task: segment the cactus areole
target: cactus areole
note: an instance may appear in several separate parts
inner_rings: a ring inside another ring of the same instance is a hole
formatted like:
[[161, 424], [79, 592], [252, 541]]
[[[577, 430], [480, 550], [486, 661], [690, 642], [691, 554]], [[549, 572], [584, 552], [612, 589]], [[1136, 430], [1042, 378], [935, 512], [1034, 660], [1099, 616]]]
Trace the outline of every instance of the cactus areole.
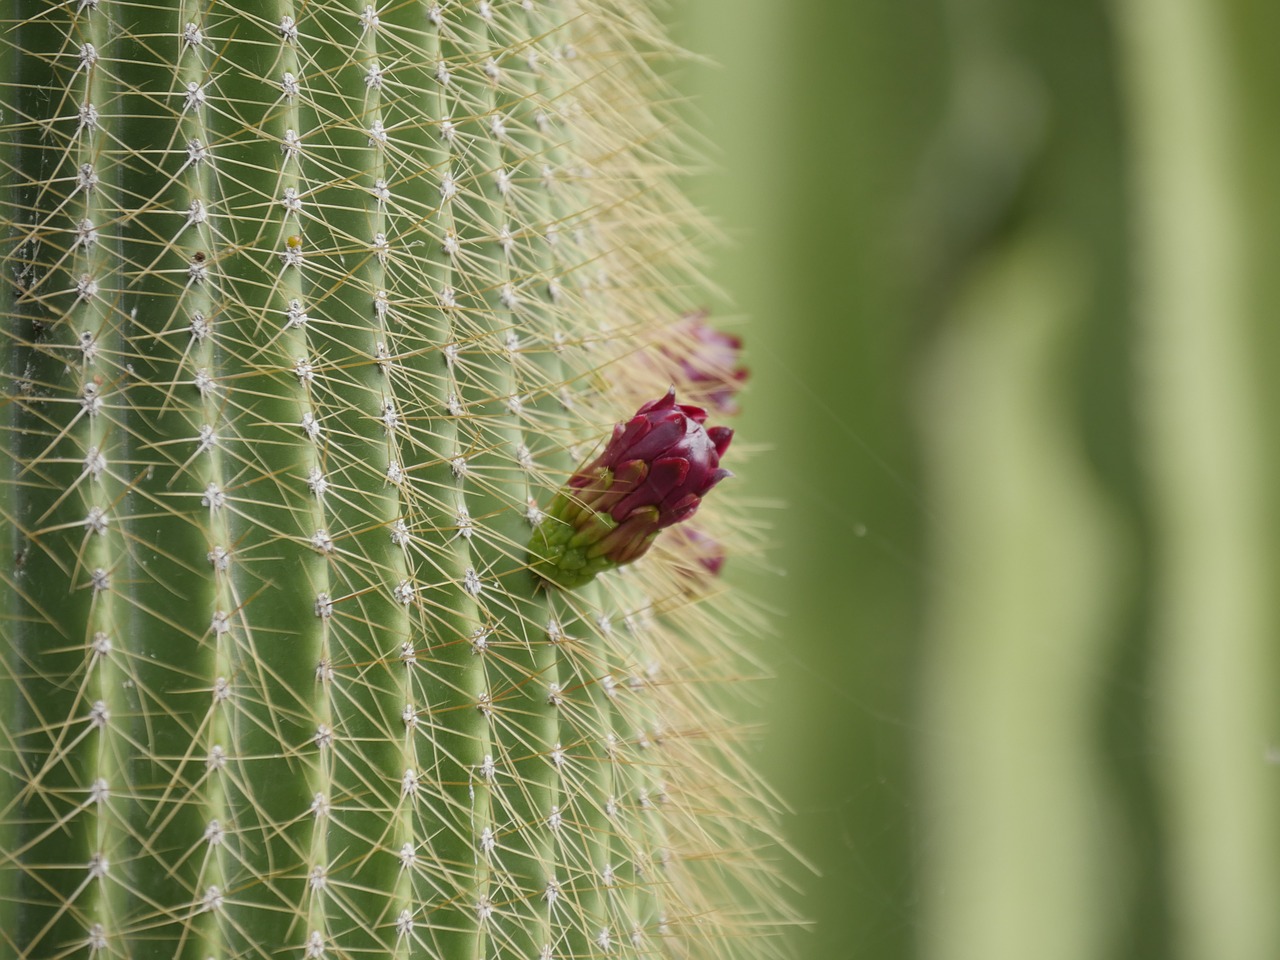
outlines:
[[[779, 957], [777, 878], [759, 853], [772, 842], [763, 796], [736, 753], [738, 688], [751, 671], [726, 595], [678, 573], [680, 554], [661, 549], [613, 577], [561, 573], [580, 546], [550, 542], [585, 531], [587, 566], [634, 560], [658, 530], [687, 516], [719, 478], [728, 434], [670, 396], [646, 405], [588, 469], [568, 456], [673, 381], [683, 396], [699, 396], [676, 362], [653, 363], [663, 331], [636, 318], [678, 317], [702, 296], [693, 246], [710, 228], [674, 186], [688, 155], [657, 62], [674, 56], [642, 0], [411, 0], [374, 6], [361, 0], [7, 0], [0, 10], [0, 957], [4, 960], [708, 960]], [[731, 528], [732, 496], [718, 497], [698, 517], [714, 537]]]
[[732, 437], [732, 430], [722, 426], [705, 429], [706, 411], [694, 406], [677, 404], [674, 386], [663, 398], [645, 403], [628, 422], [617, 424], [605, 449], [596, 459], [578, 469], [555, 498], [543, 522], [536, 529], [530, 551], [535, 573], [567, 589], [583, 585], [605, 570], [632, 562], [645, 554], [661, 530], [693, 516], [707, 492], [730, 473], [719, 465]]

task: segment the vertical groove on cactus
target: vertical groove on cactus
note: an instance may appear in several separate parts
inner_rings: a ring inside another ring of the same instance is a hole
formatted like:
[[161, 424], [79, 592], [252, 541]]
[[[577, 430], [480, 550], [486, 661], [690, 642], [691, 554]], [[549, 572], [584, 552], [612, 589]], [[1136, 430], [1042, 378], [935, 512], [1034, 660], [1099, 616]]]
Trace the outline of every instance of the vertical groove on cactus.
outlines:
[[20, 3], [0, 33], [0, 205], [4, 460], [0, 464], [0, 953], [21, 958], [418, 958], [448, 960], [776, 956], [782, 949], [763, 933], [788, 916], [777, 904], [763, 791], [736, 755], [741, 680], [756, 669], [731, 640], [741, 623], [674, 543], [571, 593], [547, 585], [529, 571], [528, 543], [556, 489], [643, 400], [699, 386], [654, 344], [702, 290], [697, 242], [707, 227], [672, 186], [683, 152], [653, 60], [672, 55], [650, 13], [634, 0], [505, 0], [375, 6], [345, 1]]

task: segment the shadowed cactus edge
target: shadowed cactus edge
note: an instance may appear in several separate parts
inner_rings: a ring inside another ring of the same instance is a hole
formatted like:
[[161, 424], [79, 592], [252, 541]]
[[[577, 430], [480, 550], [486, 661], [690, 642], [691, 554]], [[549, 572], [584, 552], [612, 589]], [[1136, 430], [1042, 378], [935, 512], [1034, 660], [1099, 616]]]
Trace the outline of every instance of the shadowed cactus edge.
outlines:
[[626, 0], [390, 4], [18, 2], [7, 7], [0, 44], [0, 225], [3, 229], [0, 450], [0, 955], [22, 958], [423, 958], [439, 960], [775, 956], [780, 918], [762, 791], [735, 753], [733, 708], [751, 666], [732, 640], [744, 612], [680, 573], [663, 550], [574, 592], [538, 588], [525, 549], [555, 492], [613, 423], [682, 378], [677, 364], [651, 361], [658, 320], [688, 311], [700, 292], [695, 241], [706, 229], [672, 185], [682, 151], [652, 59], [669, 53], [646, 5]]

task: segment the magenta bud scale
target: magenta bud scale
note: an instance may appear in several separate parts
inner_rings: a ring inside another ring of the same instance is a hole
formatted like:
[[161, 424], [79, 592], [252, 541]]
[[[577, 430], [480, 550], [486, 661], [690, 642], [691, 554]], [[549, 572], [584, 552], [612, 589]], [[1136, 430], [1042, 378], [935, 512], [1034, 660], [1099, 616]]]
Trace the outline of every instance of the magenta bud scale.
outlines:
[[664, 397], [645, 403], [629, 421], [617, 424], [602, 454], [576, 471], [558, 493], [534, 533], [530, 546], [531, 567], [540, 578], [569, 590], [589, 582], [602, 572], [637, 560], [648, 550], [661, 530], [693, 517], [706, 493], [730, 473], [719, 465], [734, 432], [725, 426], [705, 427], [707, 412], [697, 406], [677, 404], [674, 387]]

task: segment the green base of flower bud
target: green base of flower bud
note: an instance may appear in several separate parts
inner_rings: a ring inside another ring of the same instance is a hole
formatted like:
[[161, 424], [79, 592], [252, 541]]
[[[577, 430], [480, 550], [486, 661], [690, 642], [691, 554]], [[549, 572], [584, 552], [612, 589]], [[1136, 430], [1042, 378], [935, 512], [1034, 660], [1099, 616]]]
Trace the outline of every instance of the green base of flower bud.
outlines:
[[539, 577], [564, 589], [575, 589], [592, 581], [601, 573], [638, 558], [646, 552], [656, 535], [657, 531], [637, 542], [626, 544], [622, 550], [607, 550], [615, 546], [609, 536], [621, 526], [607, 514], [584, 509], [579, 501], [560, 492], [554, 500], [548, 513], [534, 531], [529, 547], [530, 568]]
[[591, 582], [599, 574], [618, 565], [603, 557], [588, 559], [584, 548], [568, 549], [554, 555], [548, 555], [554, 552], [555, 547], [548, 547], [548, 554], [542, 554], [542, 545], [536, 537], [531, 551], [537, 557], [532, 564], [532, 571], [545, 581], [567, 590], [575, 589]]

